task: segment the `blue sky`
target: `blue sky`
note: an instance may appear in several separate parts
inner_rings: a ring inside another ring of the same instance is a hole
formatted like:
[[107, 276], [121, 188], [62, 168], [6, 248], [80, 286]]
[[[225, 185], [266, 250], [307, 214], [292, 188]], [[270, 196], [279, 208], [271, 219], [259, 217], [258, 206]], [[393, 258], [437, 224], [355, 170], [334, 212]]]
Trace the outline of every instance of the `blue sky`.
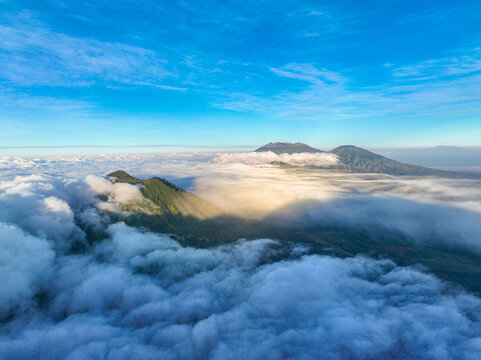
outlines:
[[[25, 146], [110, 146], [101, 151], [139, 150], [142, 145], [157, 145], [149, 148], [160, 151], [239, 149], [272, 141], [301, 141], [326, 149], [346, 143], [369, 147], [400, 147], [450, 145], [481, 145], [481, 2], [477, 1], [209, 1], [18, 1], [0, 1], [0, 153], [60, 153], [60, 148], [10, 149]], [[93, 147], [67, 150], [73, 152], [92, 152]]]

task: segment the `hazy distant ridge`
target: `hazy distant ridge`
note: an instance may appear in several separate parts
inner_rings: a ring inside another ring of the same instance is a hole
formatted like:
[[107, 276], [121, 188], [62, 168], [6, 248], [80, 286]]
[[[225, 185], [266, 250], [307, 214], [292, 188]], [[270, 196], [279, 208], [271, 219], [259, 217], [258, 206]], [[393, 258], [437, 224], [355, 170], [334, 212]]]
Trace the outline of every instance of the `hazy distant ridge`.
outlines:
[[[390, 159], [362, 148], [351, 145], [342, 145], [328, 152], [336, 155], [340, 163], [332, 168], [352, 173], [380, 173], [392, 175], [431, 176], [454, 177], [477, 177], [476, 174], [440, 170], [404, 163]], [[284, 153], [292, 154], [295, 153], [328, 153], [303, 143], [271, 142], [255, 150], [257, 152], [262, 152], [271, 151], [279, 154]]]

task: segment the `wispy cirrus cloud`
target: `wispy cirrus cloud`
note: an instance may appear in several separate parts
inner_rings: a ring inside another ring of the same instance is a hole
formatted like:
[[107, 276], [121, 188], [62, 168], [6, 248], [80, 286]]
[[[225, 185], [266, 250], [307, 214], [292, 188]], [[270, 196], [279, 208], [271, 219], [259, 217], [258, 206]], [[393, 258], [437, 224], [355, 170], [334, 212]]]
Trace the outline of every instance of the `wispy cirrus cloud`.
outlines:
[[399, 67], [393, 69], [393, 76], [400, 78], [407, 78], [415, 80], [438, 79], [448, 77], [474, 75], [472, 74], [481, 73], [481, 48], [476, 48], [470, 51], [467, 51], [468, 54], [464, 54], [457, 56], [439, 59], [426, 60], [417, 64]]
[[156, 86], [171, 90], [183, 90], [176, 86], [168, 84], [166, 79], [175, 79], [175, 74], [167, 69], [167, 61], [154, 51], [140, 47], [120, 43], [100, 41], [96, 39], [77, 37], [53, 31], [27, 13], [22, 17], [6, 23], [0, 24], [0, 60], [3, 64], [0, 70], [0, 79], [6, 84], [18, 86], [45, 86], [80, 87], [98, 84], [134, 84], [148, 86]]
[[95, 109], [95, 104], [82, 100], [47, 96], [33, 95], [26, 94], [19, 91], [14, 91], [7, 89], [0, 89], [0, 100], [4, 108], [16, 109], [20, 108], [41, 109], [46, 111], [61, 112], [70, 114], [74, 113], [78, 114]]
[[275, 75], [294, 79], [306, 81], [315, 85], [325, 85], [331, 83], [342, 83], [346, 80], [343, 76], [338, 73], [325, 69], [318, 69], [311, 64], [295, 63], [291, 63], [279, 68], [269, 68]]
[[301, 87], [286, 91], [279, 86], [276, 94], [265, 96], [253, 93], [240, 93], [232, 94], [225, 100], [215, 104], [220, 107], [238, 111], [253, 111], [282, 119], [331, 120], [362, 118], [377, 116], [432, 116], [445, 115], [447, 111], [452, 116], [463, 116], [481, 113], [481, 49], [476, 48], [465, 52], [463, 56], [424, 61], [416, 64], [400, 67], [390, 64], [384, 68], [392, 70], [387, 82], [374, 86], [354, 86], [355, 80], [348, 78], [341, 73], [324, 68], [318, 68], [312, 64], [292, 63], [276, 68], [269, 68], [270, 72], [280, 78], [288, 78], [300, 81]]

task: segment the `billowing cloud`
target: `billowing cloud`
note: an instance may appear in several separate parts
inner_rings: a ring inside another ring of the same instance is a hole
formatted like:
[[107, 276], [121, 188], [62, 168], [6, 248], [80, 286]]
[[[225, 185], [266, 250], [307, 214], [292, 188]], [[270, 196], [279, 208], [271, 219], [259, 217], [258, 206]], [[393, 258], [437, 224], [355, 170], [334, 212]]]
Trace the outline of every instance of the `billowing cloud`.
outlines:
[[110, 227], [111, 238], [90, 254], [60, 257], [43, 289], [51, 300], [46, 307], [32, 307], [29, 313], [19, 314], [6, 324], [0, 342], [0, 355], [5, 359], [26, 359], [137, 358], [198, 359], [253, 358], [326, 358], [335, 359], [397, 356], [403, 358], [475, 358], [480, 351], [481, 319], [476, 315], [481, 307], [481, 301], [474, 296], [448, 291], [440, 280], [413, 268], [402, 268], [387, 260], [377, 261], [366, 258], [342, 259], [314, 255], [261, 265], [264, 258], [276, 249], [272, 240], [260, 240], [207, 249], [184, 248], [166, 236], [140, 232], [121, 224]]
[[25, 234], [22, 230], [13, 225], [8, 225], [0, 222], [0, 321], [4, 320], [3, 318], [11, 315], [10, 311], [18, 305], [22, 305], [27, 311], [30, 305], [29, 300], [39, 289], [41, 279], [48, 277], [48, 272], [51, 270], [54, 253], [49, 244], [46, 240]]
[[63, 239], [68, 236], [75, 229], [72, 210], [67, 202], [68, 196], [66, 189], [61, 187], [54, 179], [44, 176], [32, 175], [30, 176], [17, 176], [13, 180], [0, 183], [0, 221], [16, 224], [35, 235], [48, 237], [59, 240]]

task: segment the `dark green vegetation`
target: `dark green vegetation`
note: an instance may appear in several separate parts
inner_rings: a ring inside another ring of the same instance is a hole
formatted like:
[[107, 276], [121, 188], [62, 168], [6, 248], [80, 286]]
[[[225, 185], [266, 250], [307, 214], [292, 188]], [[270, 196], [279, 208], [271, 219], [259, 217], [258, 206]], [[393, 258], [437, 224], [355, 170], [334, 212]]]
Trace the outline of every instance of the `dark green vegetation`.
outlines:
[[440, 278], [462, 286], [468, 290], [481, 293], [481, 256], [475, 254], [468, 250], [447, 246], [433, 239], [427, 243], [432, 245], [418, 245], [404, 234], [390, 228], [377, 225], [369, 225], [369, 227], [353, 226], [342, 224], [329, 225], [325, 224], [316, 226], [298, 228], [298, 235], [302, 234], [314, 243], [322, 244], [331, 249], [331, 254], [343, 257], [348, 257], [360, 254], [366, 254], [375, 258], [391, 258], [399, 265], [406, 266], [420, 264], [426, 267]]
[[282, 161], [273, 161], [269, 163], [272, 165], [274, 165], [282, 167], [292, 167], [291, 165]]
[[144, 183], [144, 180], [138, 179], [132, 176], [126, 172], [122, 170], [118, 170], [108, 174], [107, 176], [115, 179], [113, 180], [117, 182], [136, 184], [140, 184]]
[[[302, 210], [302, 205], [297, 204], [296, 208], [287, 207], [262, 220], [249, 220], [233, 216], [224, 215], [213, 205], [161, 178], [153, 178], [145, 180], [137, 179], [124, 172], [116, 172], [108, 175], [122, 182], [141, 184], [144, 196], [161, 210], [150, 211], [135, 210], [121, 214], [110, 214], [113, 221], [123, 220], [128, 225], [147, 229], [154, 232], [170, 234], [184, 246], [209, 247], [237, 241], [239, 239], [250, 239], [269, 238], [279, 240], [285, 255], [293, 245], [307, 245], [308, 253], [325, 254], [342, 257], [351, 257], [360, 254], [367, 254], [373, 257], [389, 257], [401, 265], [423, 264], [438, 276], [455, 284], [460, 284], [469, 290], [481, 293], [481, 257], [469, 251], [444, 245], [435, 239], [425, 239], [425, 245], [421, 246], [404, 234], [391, 228], [371, 224], [362, 226], [338, 222], [299, 223], [289, 215]], [[197, 216], [203, 205], [208, 209], [201, 212], [202, 216]], [[313, 207], [311, 202], [305, 206]]]
[[273, 143], [271, 142], [255, 150], [255, 152], [265, 152], [270, 151], [276, 153], [301, 153], [305, 152], [312, 153], [320, 153], [324, 152], [324, 151], [311, 147], [308, 145], [303, 143], [299, 143], [277, 142]]

